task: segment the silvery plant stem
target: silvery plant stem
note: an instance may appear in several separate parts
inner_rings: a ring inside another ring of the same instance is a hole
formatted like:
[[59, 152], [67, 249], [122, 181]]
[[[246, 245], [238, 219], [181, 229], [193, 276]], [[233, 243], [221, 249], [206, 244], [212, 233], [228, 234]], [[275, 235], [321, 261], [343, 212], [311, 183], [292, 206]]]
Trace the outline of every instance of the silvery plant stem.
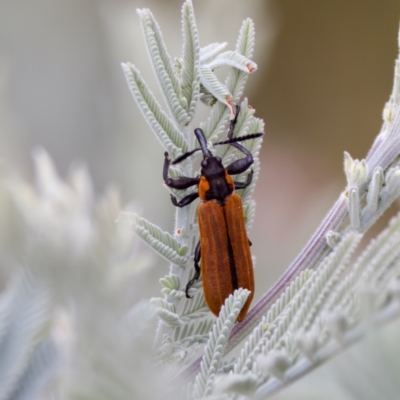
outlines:
[[[187, 232], [183, 235], [176, 235], [176, 231], [181, 227], [190, 226], [190, 207], [184, 207], [182, 208], [176, 208], [175, 217], [175, 237], [180, 244], [190, 247], [190, 236]], [[159, 347], [164, 336], [167, 335], [172, 335], [174, 328], [166, 325], [160, 320], [158, 324], [157, 331], [155, 337], [155, 348]], [[184, 273], [186, 269], [181, 266], [171, 263], [169, 269], [170, 274], [178, 276], [181, 281], [184, 281]], [[185, 175], [190, 176], [192, 172], [189, 163], [183, 163], [182, 172]], [[182, 129], [185, 139], [190, 142], [189, 128]], [[177, 304], [180, 299], [169, 296], [166, 296], [171, 304]]]
[[[347, 198], [343, 192], [338, 199], [307, 244], [281, 277], [263, 297], [258, 302], [249, 312], [241, 324], [236, 324], [233, 329], [226, 348], [226, 354], [230, 351], [252, 331], [263, 315], [265, 315], [269, 307], [281, 294], [291, 280], [302, 270], [315, 267], [317, 263], [323, 259], [331, 250], [326, 241], [326, 234], [330, 231], [338, 231], [346, 217], [348, 212], [347, 205]], [[373, 145], [366, 159], [369, 172], [369, 176], [367, 181], [360, 190], [360, 194], [365, 194], [366, 188], [371, 178], [372, 172], [376, 166], [381, 166], [384, 170], [393, 163], [400, 153], [400, 113], [397, 113], [394, 123], [390, 127], [385, 123], [381, 131]]]

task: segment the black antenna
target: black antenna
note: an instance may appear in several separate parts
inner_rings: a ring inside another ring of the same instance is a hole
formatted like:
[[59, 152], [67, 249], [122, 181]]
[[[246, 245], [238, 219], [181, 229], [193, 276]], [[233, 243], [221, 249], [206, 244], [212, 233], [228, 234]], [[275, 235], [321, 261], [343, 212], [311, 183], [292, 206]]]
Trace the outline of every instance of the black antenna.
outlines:
[[189, 152], [185, 153], [177, 158], [173, 161], [172, 162], [173, 165], [180, 163], [180, 162], [189, 157], [196, 152], [201, 150], [201, 148], [197, 148]]
[[260, 137], [264, 135], [265, 134], [261, 132], [259, 133], [255, 133], [242, 136], [229, 139], [225, 141], [214, 143], [213, 144], [214, 146], [218, 145], [229, 144], [237, 142], [242, 141], [253, 139]]

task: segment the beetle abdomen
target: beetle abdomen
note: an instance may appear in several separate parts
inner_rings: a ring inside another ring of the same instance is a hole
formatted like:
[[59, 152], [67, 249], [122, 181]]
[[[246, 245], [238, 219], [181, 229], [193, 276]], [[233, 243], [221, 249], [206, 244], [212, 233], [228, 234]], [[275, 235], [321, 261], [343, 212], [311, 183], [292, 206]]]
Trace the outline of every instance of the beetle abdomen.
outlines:
[[218, 317], [221, 307], [228, 296], [233, 293], [235, 289], [242, 287], [252, 291], [238, 317], [239, 322], [246, 316], [254, 293], [254, 276], [250, 248], [244, 221], [241, 196], [233, 194], [226, 199], [224, 207], [214, 200], [201, 203], [198, 208], [198, 220], [200, 232], [201, 262], [201, 269], [204, 295], [208, 306], [213, 313]]

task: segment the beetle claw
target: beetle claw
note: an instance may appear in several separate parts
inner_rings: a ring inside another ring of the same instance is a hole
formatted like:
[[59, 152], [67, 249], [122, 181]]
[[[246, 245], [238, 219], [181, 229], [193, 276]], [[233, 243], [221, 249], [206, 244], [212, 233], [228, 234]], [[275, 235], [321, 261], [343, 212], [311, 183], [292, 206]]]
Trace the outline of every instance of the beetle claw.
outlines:
[[189, 295], [189, 290], [191, 286], [191, 280], [187, 285], [185, 290], [186, 298], [190, 299], [193, 298], [193, 295]]
[[171, 200], [174, 206], [178, 207], [179, 206], [177, 201], [176, 197], [171, 194], [170, 193]]

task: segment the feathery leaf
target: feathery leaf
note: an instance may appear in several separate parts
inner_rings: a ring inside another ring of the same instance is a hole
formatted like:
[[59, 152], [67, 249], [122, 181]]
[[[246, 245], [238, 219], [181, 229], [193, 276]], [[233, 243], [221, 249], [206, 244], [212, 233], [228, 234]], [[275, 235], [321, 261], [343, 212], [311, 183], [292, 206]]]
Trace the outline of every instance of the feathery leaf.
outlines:
[[[239, 37], [236, 46], [236, 51], [250, 60], [252, 57], [254, 48], [255, 34], [254, 24], [252, 20], [248, 18], [244, 21], [240, 30]], [[236, 69], [231, 69], [230, 73], [227, 78], [226, 85], [232, 94], [235, 102], [238, 102], [243, 93], [243, 90], [249, 74]]]
[[[36, 376], [32, 369], [36, 363], [32, 356], [35, 357], [34, 349], [38, 345], [40, 337], [45, 329], [48, 322], [48, 293], [42, 286], [24, 271], [20, 271], [19, 275], [15, 276], [7, 290], [2, 300], [8, 310], [2, 315], [7, 318], [7, 322], [2, 324], [4, 331], [0, 343], [0, 400], [7, 400], [12, 393], [17, 393], [19, 387], [30, 384], [35, 384], [34, 380], [40, 380], [44, 378], [38, 368]], [[29, 384], [28, 379], [33, 381]], [[28, 381], [23, 381], [25, 377]]]
[[58, 353], [55, 344], [51, 339], [47, 339], [38, 345], [34, 351], [29, 361], [29, 363], [15, 390], [8, 399], [11, 400], [30, 400], [37, 397], [45, 388], [53, 374], [58, 360]]
[[252, 61], [246, 57], [236, 51], [226, 51], [226, 52], [219, 54], [214, 60], [206, 65], [213, 70], [220, 67], [225, 66], [230, 66], [234, 68], [238, 69], [244, 72], [249, 73], [254, 72], [257, 68], [257, 64]]
[[210, 315], [210, 312], [208, 318], [203, 318], [190, 321], [176, 328], [174, 332], [174, 340], [179, 343], [196, 342], [207, 342], [212, 327], [215, 322], [215, 317]]
[[200, 371], [195, 380], [194, 391], [195, 398], [199, 398], [210, 395], [212, 390], [213, 380], [219, 368], [222, 358], [225, 345], [231, 330], [250, 292], [248, 290], [240, 288], [227, 298], [221, 309], [219, 316], [210, 333], [210, 337], [205, 349], [204, 355], [200, 367]]
[[179, 125], [186, 126], [190, 121], [189, 116], [185, 109], [180, 103], [182, 94], [178, 79], [175, 75], [173, 67], [164, 42], [162, 36], [160, 29], [150, 10], [147, 9], [137, 10], [140, 18], [150, 57], [166, 102], [172, 114]]
[[299, 276], [291, 283], [271, 307], [267, 314], [253, 331], [244, 345], [242, 349], [239, 357], [234, 367], [234, 373], [245, 373], [251, 370], [251, 365], [254, 360], [254, 356], [261, 352], [261, 348], [265, 342], [271, 335], [277, 324], [275, 321], [280, 316], [282, 312], [287, 311], [287, 307], [291, 307], [291, 302], [294, 301], [295, 297], [312, 275], [314, 271], [306, 270], [301, 272]]
[[183, 136], [175, 127], [166, 114], [162, 110], [160, 106], [144, 81], [136, 67], [129, 63], [122, 64], [130, 90], [146, 120], [165, 150], [166, 150], [175, 158], [183, 153], [187, 152], [188, 148], [186, 141]]
[[200, 66], [200, 83], [203, 85], [207, 92], [211, 93], [218, 101], [226, 105], [230, 109], [231, 115], [232, 120], [235, 114], [232, 104], [233, 99], [231, 94], [225, 85], [220, 82], [212, 70], [212, 69], [207, 66]]
[[138, 235], [155, 251], [160, 255], [172, 263], [179, 265], [183, 265], [187, 262], [187, 258], [180, 255], [183, 247], [174, 239], [172, 235], [167, 232], [162, 231], [160, 228], [134, 213], [126, 212], [121, 212], [117, 222], [122, 222], [130, 224]]
[[187, 110], [189, 118], [192, 119], [194, 114], [199, 95], [200, 87], [200, 49], [196, 24], [194, 15], [193, 6], [191, 0], [187, 0], [182, 7], [182, 29], [184, 41], [183, 46], [183, 56], [182, 54], [183, 66], [181, 72], [181, 80], [180, 82], [183, 96], [186, 98], [188, 106], [187, 105]]
[[200, 51], [200, 60], [202, 64], [206, 64], [208, 61], [212, 59], [221, 51], [227, 46], [227, 45], [226, 41], [222, 43], [213, 43], [201, 48]]
[[[227, 110], [224, 104], [217, 102], [214, 106], [207, 120], [199, 126], [204, 130], [206, 138], [214, 137], [218, 137], [225, 131], [231, 112]], [[236, 47], [236, 51], [250, 60], [253, 53], [255, 32], [253, 23], [251, 19], [247, 19], [243, 23], [240, 30]], [[231, 69], [225, 82], [228, 92], [232, 94], [234, 102], [238, 102], [242, 95], [245, 83], [246, 83], [248, 74], [236, 69]]]

